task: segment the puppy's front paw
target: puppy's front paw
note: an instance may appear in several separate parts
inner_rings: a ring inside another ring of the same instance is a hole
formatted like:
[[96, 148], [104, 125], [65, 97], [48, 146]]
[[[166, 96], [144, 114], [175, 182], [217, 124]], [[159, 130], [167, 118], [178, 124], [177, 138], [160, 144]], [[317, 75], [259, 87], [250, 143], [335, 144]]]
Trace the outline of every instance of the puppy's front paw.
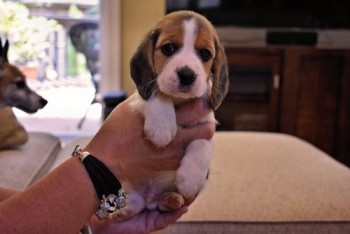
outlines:
[[164, 120], [156, 119], [158, 120], [145, 121], [144, 131], [147, 136], [152, 142], [154, 144], [159, 147], [161, 147], [165, 146], [170, 143], [171, 140], [175, 137], [177, 129], [176, 123], [171, 121], [167, 119], [162, 119]]
[[175, 137], [177, 129], [175, 108], [173, 102], [168, 98], [164, 96], [153, 93], [149, 100], [145, 101], [143, 108], [143, 112], [145, 119], [144, 127], [144, 131], [147, 136], [156, 146], [161, 147], [165, 146]]

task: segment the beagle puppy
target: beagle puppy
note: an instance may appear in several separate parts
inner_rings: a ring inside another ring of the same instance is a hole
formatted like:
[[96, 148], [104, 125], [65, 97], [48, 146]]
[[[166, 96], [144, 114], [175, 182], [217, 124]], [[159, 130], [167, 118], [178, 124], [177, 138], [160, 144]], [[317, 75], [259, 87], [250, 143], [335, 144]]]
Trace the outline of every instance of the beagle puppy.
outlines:
[[[214, 110], [221, 104], [227, 92], [228, 86], [228, 72], [225, 54], [213, 25], [203, 16], [191, 11], [178, 11], [169, 14], [162, 18], [146, 36], [132, 58], [130, 63], [131, 75], [137, 87], [138, 93], [134, 94], [133, 108], [144, 115], [144, 131], [149, 140], [158, 147], [164, 147], [175, 137], [177, 129], [175, 110], [174, 106], [196, 98], [203, 98], [207, 100], [210, 106]], [[121, 220], [132, 216], [145, 208], [167, 211], [177, 209], [184, 205], [184, 198], [195, 197], [204, 186], [209, 168], [212, 149], [211, 141], [200, 139], [192, 142], [187, 148], [179, 167], [176, 171], [151, 172], [149, 176], [143, 176], [136, 181], [125, 182], [122, 187], [127, 191], [129, 201], [126, 207], [118, 211], [115, 216]], [[216, 121], [212, 112], [200, 121]]]

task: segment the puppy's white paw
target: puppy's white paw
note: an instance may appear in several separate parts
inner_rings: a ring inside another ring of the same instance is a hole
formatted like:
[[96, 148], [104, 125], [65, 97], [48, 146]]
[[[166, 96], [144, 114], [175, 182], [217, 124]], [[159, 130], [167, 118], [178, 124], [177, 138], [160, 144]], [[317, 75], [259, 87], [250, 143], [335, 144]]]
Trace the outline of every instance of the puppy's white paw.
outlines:
[[145, 118], [144, 131], [146, 135], [156, 146], [161, 147], [165, 146], [175, 137], [177, 129], [175, 108], [173, 103], [170, 99], [160, 95], [153, 93], [149, 100], [143, 102], [143, 113]]
[[171, 140], [175, 137], [177, 129], [176, 123], [168, 120], [169, 119], [157, 119], [156, 121], [152, 120], [153, 121], [145, 121], [145, 123], [144, 130], [146, 135], [152, 142], [154, 144], [159, 147], [163, 147], [170, 143]]

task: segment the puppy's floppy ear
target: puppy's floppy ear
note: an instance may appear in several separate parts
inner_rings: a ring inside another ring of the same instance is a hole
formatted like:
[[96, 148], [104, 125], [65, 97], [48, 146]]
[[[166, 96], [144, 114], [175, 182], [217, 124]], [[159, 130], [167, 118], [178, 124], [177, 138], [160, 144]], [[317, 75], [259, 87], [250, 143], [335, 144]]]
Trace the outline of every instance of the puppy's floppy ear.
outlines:
[[228, 90], [229, 81], [228, 74], [228, 70], [226, 58], [224, 51], [224, 48], [220, 45], [219, 41], [216, 37], [215, 40], [215, 44], [216, 56], [215, 56], [212, 68], [212, 74], [213, 76], [211, 94], [210, 92], [209, 101], [210, 107], [214, 110], [218, 108], [226, 95]]
[[146, 36], [142, 42], [133, 56], [130, 63], [130, 74], [136, 85], [139, 93], [142, 98], [147, 100], [150, 96], [156, 85], [156, 75], [154, 69], [154, 47], [159, 35], [159, 31], [152, 31]]
[[8, 54], [9, 44], [8, 40], [6, 40], [4, 46], [2, 46], [2, 42], [0, 38], [0, 65], [1, 67], [4, 63], [8, 62]]

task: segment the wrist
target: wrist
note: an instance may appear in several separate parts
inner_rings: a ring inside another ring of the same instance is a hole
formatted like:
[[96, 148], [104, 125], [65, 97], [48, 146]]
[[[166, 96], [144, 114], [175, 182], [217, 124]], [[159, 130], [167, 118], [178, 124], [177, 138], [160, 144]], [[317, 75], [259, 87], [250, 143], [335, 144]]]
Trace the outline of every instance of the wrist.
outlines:
[[108, 168], [114, 175], [117, 178], [121, 181], [123, 180], [123, 171], [122, 173], [123, 164], [120, 160], [120, 158], [110, 150], [107, 146], [107, 144], [101, 143], [96, 143], [94, 138], [86, 147], [81, 150], [89, 152], [106, 165]]
[[123, 190], [120, 182], [103, 162], [94, 156], [88, 151], [83, 151], [78, 144], [72, 153], [72, 156], [78, 157], [88, 173], [100, 201], [99, 209], [95, 212], [97, 216], [100, 220], [108, 218], [110, 214], [115, 212], [119, 209], [124, 207], [127, 203], [127, 195]]
[[109, 232], [108, 232], [110, 224], [110, 220], [106, 220], [102, 221], [97, 218], [96, 216], [92, 216], [89, 221], [90, 227], [93, 234], [104, 233], [111, 233]]

